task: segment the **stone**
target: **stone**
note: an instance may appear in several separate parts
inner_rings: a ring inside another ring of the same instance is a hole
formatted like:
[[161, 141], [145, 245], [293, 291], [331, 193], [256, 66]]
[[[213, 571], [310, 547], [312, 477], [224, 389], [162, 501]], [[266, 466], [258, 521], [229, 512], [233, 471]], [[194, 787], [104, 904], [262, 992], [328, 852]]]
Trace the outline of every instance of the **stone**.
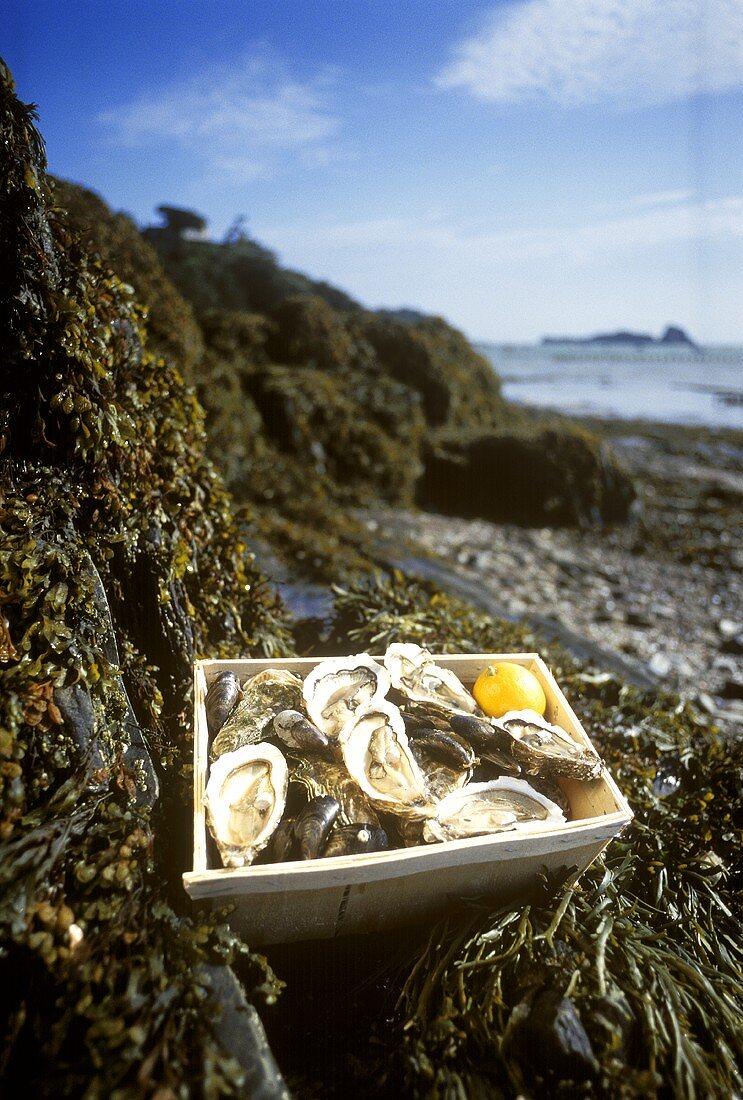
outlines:
[[743, 680], [737, 679], [729, 679], [725, 681], [720, 694], [723, 699], [738, 700], [743, 700]]
[[243, 1069], [245, 1074], [242, 1086], [236, 1094], [242, 1100], [290, 1100], [290, 1095], [277, 1064], [270, 1049], [262, 1023], [255, 1008], [248, 1003], [242, 988], [231, 968], [227, 966], [203, 966], [203, 971], [208, 981], [213, 999], [221, 1006], [221, 1017], [218, 1024], [218, 1039], [225, 1053], [236, 1060]]
[[660, 678], [667, 676], [670, 672], [672, 667], [672, 663], [669, 657], [660, 650], [652, 655], [648, 663], [649, 670], [654, 675]]

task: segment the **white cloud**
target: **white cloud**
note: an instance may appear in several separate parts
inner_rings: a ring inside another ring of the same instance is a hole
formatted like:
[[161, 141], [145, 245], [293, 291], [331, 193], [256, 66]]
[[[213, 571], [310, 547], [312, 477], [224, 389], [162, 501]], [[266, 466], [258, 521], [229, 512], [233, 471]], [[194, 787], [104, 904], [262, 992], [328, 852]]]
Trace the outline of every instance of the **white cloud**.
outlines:
[[612, 102], [629, 107], [678, 100], [699, 93], [724, 91], [743, 86], [743, 3], [739, 0], [526, 0], [497, 8], [486, 21], [480, 33], [459, 44], [453, 58], [436, 79], [439, 88], [463, 88], [480, 99], [503, 103], [552, 100], [563, 106]]
[[743, 237], [743, 194], [713, 200], [688, 201], [686, 192], [670, 193], [640, 196], [647, 208], [617, 217], [570, 226], [537, 227], [515, 230], [474, 231], [466, 225], [450, 223], [439, 217], [429, 219], [395, 216], [346, 223], [263, 227], [262, 235], [277, 243], [279, 247], [311, 251], [316, 256], [346, 254], [359, 250], [375, 250], [395, 253], [430, 250], [441, 263], [465, 261], [471, 268], [554, 259], [586, 264], [611, 254], [690, 241], [727, 242]]
[[121, 144], [131, 147], [169, 143], [189, 149], [210, 169], [237, 179], [270, 178], [286, 155], [295, 156], [304, 167], [329, 160], [341, 124], [328, 105], [328, 90], [333, 74], [322, 73], [312, 80], [303, 82], [293, 79], [279, 60], [247, 55], [232, 65], [201, 74], [186, 83], [174, 84], [138, 98], [100, 116]]

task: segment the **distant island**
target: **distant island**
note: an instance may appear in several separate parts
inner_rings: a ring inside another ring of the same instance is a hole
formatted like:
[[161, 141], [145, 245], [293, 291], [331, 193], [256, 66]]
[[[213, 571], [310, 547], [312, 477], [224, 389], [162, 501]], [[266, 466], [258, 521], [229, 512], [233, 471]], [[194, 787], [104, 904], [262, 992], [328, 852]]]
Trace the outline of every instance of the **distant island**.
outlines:
[[656, 338], [649, 334], [624, 331], [619, 331], [611, 333], [602, 333], [586, 337], [561, 336], [557, 337], [551, 336], [542, 337], [541, 345], [566, 344], [597, 345], [664, 346], [682, 346], [695, 349], [699, 346], [686, 334], [683, 329], [677, 326], [668, 326], [660, 338]]

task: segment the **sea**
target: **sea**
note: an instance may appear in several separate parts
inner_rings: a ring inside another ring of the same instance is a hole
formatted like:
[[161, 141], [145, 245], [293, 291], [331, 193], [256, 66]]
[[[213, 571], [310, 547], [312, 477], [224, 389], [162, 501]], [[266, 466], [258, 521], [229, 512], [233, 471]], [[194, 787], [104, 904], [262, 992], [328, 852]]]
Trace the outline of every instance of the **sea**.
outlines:
[[743, 430], [743, 347], [711, 346], [696, 348], [657, 346], [637, 348], [623, 346], [573, 345], [567, 343], [544, 345], [480, 344], [477, 349], [490, 359], [502, 381], [504, 397], [513, 402], [580, 416], [649, 421]]

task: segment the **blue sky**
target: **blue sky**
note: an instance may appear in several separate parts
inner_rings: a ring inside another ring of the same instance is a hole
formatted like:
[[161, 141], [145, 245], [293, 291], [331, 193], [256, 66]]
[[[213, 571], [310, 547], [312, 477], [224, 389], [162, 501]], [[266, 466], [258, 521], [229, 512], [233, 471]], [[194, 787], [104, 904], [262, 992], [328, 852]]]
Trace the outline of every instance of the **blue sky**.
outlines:
[[659, 331], [666, 323], [680, 323], [705, 342], [743, 342], [743, 0], [252, 0], [164, 3], [6, 0], [0, 51], [12, 67], [21, 97], [38, 103], [51, 171], [86, 184], [146, 225], [162, 201], [194, 208], [207, 216], [216, 239], [242, 213], [253, 236], [278, 252], [284, 263], [338, 284], [368, 305], [407, 305], [442, 314], [476, 340], [532, 340], [545, 333], [586, 332], [623, 327]]

